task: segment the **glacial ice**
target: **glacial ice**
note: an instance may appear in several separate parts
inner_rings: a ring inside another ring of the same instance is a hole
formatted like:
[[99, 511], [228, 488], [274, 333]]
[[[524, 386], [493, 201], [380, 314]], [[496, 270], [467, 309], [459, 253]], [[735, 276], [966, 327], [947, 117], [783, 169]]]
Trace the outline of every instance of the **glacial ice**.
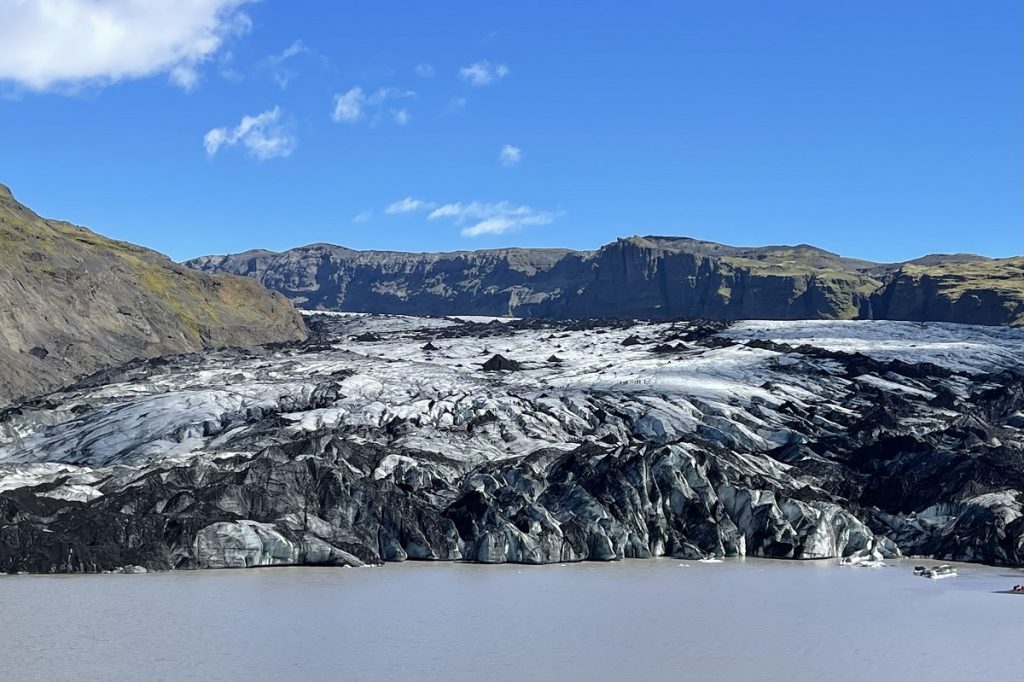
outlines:
[[[160, 556], [117, 557], [121, 565], [150, 563], [149, 568], [269, 565], [280, 563], [365, 563], [414, 557], [538, 563], [672, 554], [691, 559], [740, 554], [802, 558], [847, 556], [874, 547], [889, 557], [903, 551], [927, 551], [949, 558], [1012, 563], [1024, 561], [1020, 486], [1024, 400], [1013, 377], [1024, 375], [1024, 330], [930, 323], [870, 322], [742, 322], [705, 331], [691, 323], [586, 324], [342, 315], [323, 318], [328, 331], [320, 341], [253, 351], [225, 350], [130, 365], [0, 413], [0, 497], [23, 490], [72, 516], [97, 507], [134, 514], [152, 493], [159, 517], [181, 519], [188, 527]], [[481, 366], [497, 352], [522, 364], [516, 371], [482, 372]], [[1004, 468], [1005, 490], [987, 467], [973, 479], [963, 472], [978, 466]], [[205, 525], [192, 529], [186, 520], [201, 507]], [[885, 365], [896, 359], [913, 368]]]

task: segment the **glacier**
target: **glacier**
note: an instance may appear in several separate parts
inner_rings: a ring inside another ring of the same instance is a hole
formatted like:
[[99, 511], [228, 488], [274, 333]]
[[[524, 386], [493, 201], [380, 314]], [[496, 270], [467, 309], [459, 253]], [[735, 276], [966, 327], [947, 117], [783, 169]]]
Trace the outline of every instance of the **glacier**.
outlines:
[[[539, 563], [673, 556], [688, 559], [733, 556], [809, 559], [850, 556], [876, 549], [886, 558], [903, 554], [1019, 566], [1024, 560], [1024, 329], [875, 321], [736, 322], [554, 321], [521, 319], [429, 318], [359, 315], [309, 315], [310, 339], [251, 350], [229, 349], [129, 362], [50, 394], [0, 410], [0, 571], [83, 572], [318, 564], [354, 566], [407, 559]], [[518, 369], [485, 372], [484, 364], [497, 354], [512, 361]]]

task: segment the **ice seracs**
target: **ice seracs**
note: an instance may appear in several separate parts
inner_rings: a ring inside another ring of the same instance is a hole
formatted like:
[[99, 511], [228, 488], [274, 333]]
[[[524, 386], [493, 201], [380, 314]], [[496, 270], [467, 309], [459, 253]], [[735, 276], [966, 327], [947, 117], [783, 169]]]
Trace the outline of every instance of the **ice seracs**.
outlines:
[[[688, 561], [744, 555], [798, 559], [845, 558], [853, 565], [877, 565], [903, 552], [958, 560], [1024, 564], [1024, 373], [1024, 330], [891, 322], [743, 323], [501, 320], [484, 322], [390, 316], [310, 316], [310, 341], [249, 351], [224, 350], [125, 364], [58, 392], [0, 411], [0, 570], [111, 570], [132, 564], [154, 569], [311, 563], [350, 565], [409, 559], [547, 563], [671, 555]], [[497, 355], [517, 364], [481, 371]]]
[[880, 547], [881, 543], [873, 538], [865, 549], [853, 553], [843, 558], [841, 564], [847, 566], [852, 566], [868, 568], [878, 568], [886, 566], [885, 561], [885, 556]]

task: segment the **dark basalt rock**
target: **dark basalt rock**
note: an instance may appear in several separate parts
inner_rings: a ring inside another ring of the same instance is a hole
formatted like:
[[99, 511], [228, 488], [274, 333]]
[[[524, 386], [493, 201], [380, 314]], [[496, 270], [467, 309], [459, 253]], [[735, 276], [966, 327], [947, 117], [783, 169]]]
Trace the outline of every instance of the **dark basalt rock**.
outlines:
[[648, 236], [619, 239], [592, 252], [557, 249], [503, 249], [435, 254], [357, 251], [327, 244], [315, 244], [283, 252], [251, 251], [234, 255], [201, 257], [188, 262], [190, 268], [250, 276], [306, 308], [416, 315], [489, 315], [534, 318], [583, 319], [596, 317], [666, 319], [888, 319], [948, 321], [989, 325], [1024, 324], [1024, 258], [988, 259], [980, 257], [932, 256], [918, 262], [882, 264], [846, 258], [805, 244], [794, 246], [736, 247], [680, 237]]
[[631, 335], [623, 340], [621, 345], [627, 347], [639, 345], [643, 343], [641, 339], [635, 335]]
[[516, 371], [522, 369], [522, 365], [517, 361], [508, 359], [500, 354], [496, 354], [483, 364], [482, 369], [485, 371]]
[[440, 350], [431, 342], [429, 342], [422, 346], [421, 350], [426, 351], [435, 351]]
[[[84, 480], [100, 494], [75, 496], [82, 470], [59, 472], [45, 482], [0, 491], [0, 572], [98, 572], [140, 566], [153, 570], [309, 564], [338, 566], [412, 559], [532, 564], [655, 557], [753, 556], [798, 559], [847, 556], [875, 545], [890, 556], [902, 553], [1015, 566], [1024, 565], [1024, 374], [1009, 370], [977, 375], [909, 360], [891, 362], [804, 346], [777, 348], [782, 373], [749, 386], [776, 395], [787, 395], [786, 385], [827, 384], [823, 397], [729, 404], [729, 420], [693, 395], [688, 397], [700, 417], [691, 430], [673, 430], [620, 395], [601, 403], [606, 390], [563, 393], [544, 384], [534, 392], [523, 388], [531, 373], [564, 378], [580, 359], [567, 351], [563, 366], [530, 366], [503, 387], [501, 375], [482, 378], [468, 370], [461, 375], [498, 388], [498, 400], [479, 400], [461, 384], [449, 420], [424, 428], [424, 415], [441, 411], [435, 401], [413, 394], [411, 402], [429, 404], [421, 414], [407, 408], [376, 423], [320, 421], [297, 429], [295, 413], [313, 417], [345, 400], [351, 368], [329, 368], [302, 391], [292, 388], [251, 408], [179, 429], [163, 441], [207, 437], [204, 455], [187, 460], [123, 460], [123, 432], [102, 434], [113, 386], [146, 392], [155, 401], [181, 389], [190, 408], [200, 391], [194, 377], [218, 376], [229, 394], [246, 373], [255, 375], [250, 390], [289, 367], [305, 377], [304, 367], [353, 361], [351, 352], [310, 350], [307, 342], [290, 348], [222, 351], [127, 363], [58, 393], [0, 411], [0, 444], [23, 443], [27, 431], [53, 435], [57, 418], [87, 424], [87, 440], [68, 450], [71, 460], [91, 465]], [[481, 441], [495, 447], [515, 440], [536, 424], [556, 424], [563, 436], [549, 448], [537, 439], [514, 456], [469, 458], [464, 448]], [[705, 335], [690, 351], [714, 358], [714, 344], [727, 344], [730, 354], [747, 353], [739, 341]], [[350, 337], [351, 322], [325, 322], [318, 328], [319, 344]], [[772, 433], [774, 447], [756, 448], [749, 434], [770, 421], [786, 433]], [[173, 409], [146, 403], [138, 414], [168, 416]], [[522, 367], [498, 354], [491, 359], [497, 371]], [[419, 365], [421, 337], [411, 333], [408, 346]], [[620, 344], [609, 325], [606, 346], [613, 358]], [[681, 322], [669, 333], [661, 326], [657, 338], [689, 333]], [[358, 373], [371, 377], [385, 365], [362, 364]], [[912, 389], [881, 392], [879, 379]], [[440, 434], [435, 452], [424, 435]], [[515, 401], [516, 413], [501, 413], [503, 404]], [[22, 463], [0, 460], [3, 473]], [[46, 446], [47, 456], [56, 456], [58, 443]], [[166, 387], [156, 382], [181, 375]]]

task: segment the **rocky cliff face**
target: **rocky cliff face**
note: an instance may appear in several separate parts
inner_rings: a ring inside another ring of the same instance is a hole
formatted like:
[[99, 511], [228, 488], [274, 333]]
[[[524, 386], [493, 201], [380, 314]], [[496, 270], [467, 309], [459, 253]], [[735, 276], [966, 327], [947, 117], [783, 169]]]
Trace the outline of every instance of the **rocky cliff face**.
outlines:
[[994, 325], [1003, 324], [1024, 325], [1024, 257], [997, 260], [980, 260], [955, 263], [907, 264], [891, 275], [884, 288], [872, 295], [872, 306], [881, 318], [898, 320], [968, 322], [974, 324]]
[[762, 249], [739, 249], [685, 239], [635, 238], [621, 240], [603, 248], [591, 257], [583, 286], [573, 295], [563, 296], [561, 310], [550, 306], [524, 307], [527, 314], [585, 318], [599, 316], [604, 309], [613, 317], [744, 319], [845, 319], [857, 317], [871, 290], [879, 285], [859, 264], [810, 247], [766, 247]]
[[255, 251], [229, 256], [207, 256], [187, 262], [190, 267], [251, 277], [291, 298], [300, 308], [422, 315], [454, 314], [544, 317], [561, 319], [601, 317], [667, 319], [683, 318], [736, 319], [888, 319], [949, 321], [976, 324], [1019, 324], [1024, 322], [1024, 274], [1020, 259], [990, 260], [976, 257], [932, 256], [917, 264], [882, 265], [844, 258], [809, 246], [740, 248], [682, 238], [638, 237], [619, 240], [594, 252], [516, 249], [436, 254], [361, 252], [320, 244], [279, 253]]
[[799, 559], [905, 553], [1018, 566], [1024, 564], [1024, 330], [960, 325], [876, 322], [642, 323], [595, 324], [523, 321], [506, 325], [374, 316], [317, 318], [309, 342], [273, 348], [215, 351], [130, 363], [0, 413], [0, 571], [64, 572], [305, 564], [350, 565], [409, 559], [539, 563], [665, 556], [700, 558], [711, 554]]
[[175, 264], [161, 254], [126, 243], [110, 240], [71, 224], [42, 218], [16, 201], [6, 187], [0, 185], [0, 368], [0, 405], [19, 396], [39, 394], [106, 365], [117, 364], [130, 359], [228, 346], [247, 346], [305, 338], [304, 322], [284, 297], [264, 290], [256, 281], [227, 275], [209, 275]]
[[251, 277], [288, 297], [300, 307], [315, 310], [346, 310], [400, 314], [437, 315], [460, 314], [505, 315], [509, 309], [559, 296], [562, 290], [573, 286], [584, 274], [583, 259], [569, 251], [512, 249], [438, 254], [413, 254], [394, 252], [362, 252], [324, 244], [318, 244], [278, 254], [264, 251], [253, 251], [233, 256], [212, 256], [195, 259], [186, 263], [190, 267], [209, 272], [223, 272]]

